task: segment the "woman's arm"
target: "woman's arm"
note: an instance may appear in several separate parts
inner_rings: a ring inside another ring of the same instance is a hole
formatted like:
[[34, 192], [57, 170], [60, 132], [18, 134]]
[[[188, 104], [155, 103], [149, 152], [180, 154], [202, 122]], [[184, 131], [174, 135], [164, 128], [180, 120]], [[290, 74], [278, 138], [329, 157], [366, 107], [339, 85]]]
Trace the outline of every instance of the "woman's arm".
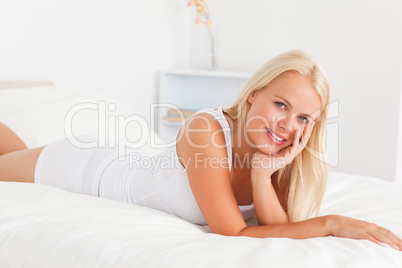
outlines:
[[188, 120], [179, 130], [176, 147], [178, 156], [186, 170], [189, 182], [192, 192], [201, 211], [212, 232], [223, 235], [236, 235], [239, 231], [247, 226], [243, 218], [231, 186], [225, 137], [221, 125], [212, 115], [200, 113]]
[[357, 239], [366, 239], [376, 243], [385, 243], [393, 247], [396, 246], [401, 247], [401, 240], [391, 232], [374, 224], [345, 217], [332, 215], [314, 218], [300, 222], [247, 227], [240, 211], [231, 187], [229, 172], [224, 160], [222, 165], [218, 165], [211, 159], [227, 160], [227, 155], [224, 135], [219, 124], [212, 116], [207, 114], [204, 120], [194, 117], [193, 123], [187, 123], [179, 130], [179, 135], [186, 137], [177, 143], [177, 152], [179, 157], [185, 165], [191, 189], [201, 211], [212, 232], [223, 235], [232, 236], [244, 236], [265, 238], [270, 237], [296, 238], [300, 239], [332, 235], [341, 237]]
[[379, 245], [386, 244], [397, 250], [402, 251], [402, 240], [390, 231], [375, 224], [347, 217], [336, 215], [330, 215], [313, 218], [303, 221], [279, 225], [255, 226], [245, 227], [236, 234], [238, 236], [244, 236], [264, 238], [269, 237], [283, 237], [297, 239], [301, 239], [317, 237], [322, 237], [330, 235], [337, 237], [340, 237], [354, 239], [364, 239], [370, 241]]
[[20, 150], [27, 149], [27, 147], [23, 141], [9, 128], [4, 124], [0, 122], [0, 155], [3, 155], [12, 152]]
[[282, 224], [277, 224], [262, 226], [252, 226], [246, 227], [239, 232], [236, 236], [244, 236], [262, 238], [273, 237], [277, 237], [299, 239], [303, 239], [317, 237], [322, 237], [326, 236], [331, 235], [330, 216], [323, 216], [299, 222], [290, 223]]
[[259, 225], [280, 224], [284, 224], [289, 222], [289, 218], [286, 212], [279, 201], [271, 180], [271, 177], [257, 174], [252, 170], [251, 177], [254, 205], [256, 213], [257, 220]]
[[281, 168], [292, 162], [295, 156], [302, 151], [310, 136], [314, 124], [308, 124], [303, 130], [303, 134], [300, 134], [300, 130], [296, 130], [293, 137], [293, 141], [292, 145], [283, 150], [275, 156], [271, 155], [267, 155], [259, 151], [254, 153], [252, 161], [251, 179], [252, 183], [254, 204], [259, 225], [278, 224], [289, 223], [289, 217], [279, 200], [271, 181], [272, 174]]

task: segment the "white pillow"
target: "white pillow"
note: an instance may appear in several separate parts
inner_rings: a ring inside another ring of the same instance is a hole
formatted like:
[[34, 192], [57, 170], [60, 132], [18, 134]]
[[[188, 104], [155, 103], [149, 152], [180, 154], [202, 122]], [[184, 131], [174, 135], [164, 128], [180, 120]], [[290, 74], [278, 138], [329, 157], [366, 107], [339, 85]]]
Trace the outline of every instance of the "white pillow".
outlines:
[[[29, 148], [41, 146], [62, 138], [83, 135], [91, 135], [108, 139], [120, 138], [124, 137], [131, 143], [140, 143], [150, 147], [151, 139], [158, 144], [163, 144], [162, 140], [153, 130], [149, 129], [148, 124], [140, 115], [136, 115], [124, 104], [108, 96], [79, 89], [69, 89], [50, 86], [43, 87], [6, 89], [0, 91], [0, 120], [20, 136]], [[121, 122], [118, 124], [120, 118]]]

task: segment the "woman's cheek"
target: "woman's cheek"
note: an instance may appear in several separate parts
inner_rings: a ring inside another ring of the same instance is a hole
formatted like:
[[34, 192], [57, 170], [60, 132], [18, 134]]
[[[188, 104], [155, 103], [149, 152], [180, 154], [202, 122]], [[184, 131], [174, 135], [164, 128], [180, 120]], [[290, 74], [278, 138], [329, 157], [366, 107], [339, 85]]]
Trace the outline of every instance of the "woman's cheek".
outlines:
[[284, 113], [273, 108], [271, 109], [270, 109], [266, 112], [266, 116], [267, 120], [271, 123], [276, 123], [280, 120], [285, 118], [285, 114]]

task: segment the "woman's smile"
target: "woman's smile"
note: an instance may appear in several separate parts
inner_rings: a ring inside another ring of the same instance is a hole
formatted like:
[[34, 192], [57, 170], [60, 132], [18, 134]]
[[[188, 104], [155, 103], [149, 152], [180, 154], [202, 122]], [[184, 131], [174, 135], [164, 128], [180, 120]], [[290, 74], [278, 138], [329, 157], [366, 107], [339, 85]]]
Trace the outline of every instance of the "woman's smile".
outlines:
[[283, 137], [278, 134], [276, 134], [268, 128], [266, 128], [267, 130], [267, 135], [271, 141], [275, 144], [280, 145], [284, 144], [286, 141], [287, 140], [283, 138]]

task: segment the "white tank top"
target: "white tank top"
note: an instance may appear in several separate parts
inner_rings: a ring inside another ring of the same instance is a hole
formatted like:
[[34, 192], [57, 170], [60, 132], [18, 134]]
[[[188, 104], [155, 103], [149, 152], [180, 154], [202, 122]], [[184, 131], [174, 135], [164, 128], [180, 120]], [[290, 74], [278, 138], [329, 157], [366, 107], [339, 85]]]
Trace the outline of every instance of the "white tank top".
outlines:
[[[150, 156], [138, 149], [130, 153], [136, 157], [130, 157], [125, 161], [115, 161], [109, 164], [104, 171], [100, 180], [99, 191], [99, 196], [119, 200], [152, 208], [166, 212], [196, 224], [207, 224], [197, 204], [190, 187], [186, 171], [180, 163], [177, 154], [175, 145], [154, 156]], [[216, 110], [208, 109], [199, 110], [196, 114], [203, 112], [213, 115], [218, 121], [222, 127], [224, 133], [229, 163], [229, 171], [231, 170], [232, 164], [232, 148], [230, 128], [228, 123], [223, 113], [223, 107]], [[254, 215], [254, 204], [239, 207], [245, 221]], [[143, 163], [151, 163], [149, 166]]]

